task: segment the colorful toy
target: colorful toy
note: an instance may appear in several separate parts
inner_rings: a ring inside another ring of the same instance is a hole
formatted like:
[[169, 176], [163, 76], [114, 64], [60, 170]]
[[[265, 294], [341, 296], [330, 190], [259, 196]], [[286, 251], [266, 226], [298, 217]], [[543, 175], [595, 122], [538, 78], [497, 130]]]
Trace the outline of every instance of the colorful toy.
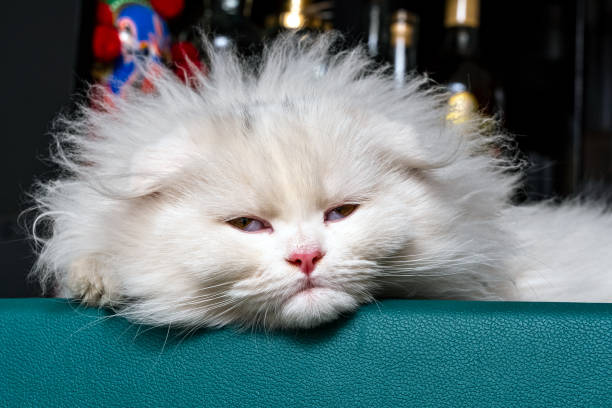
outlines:
[[198, 51], [194, 45], [188, 41], [184, 41], [173, 44], [171, 51], [174, 72], [183, 82], [188, 83], [190, 78], [193, 76], [195, 70], [199, 71], [205, 74], [207, 73], [207, 67], [204, 65], [199, 57]]
[[121, 95], [126, 86], [139, 89], [146, 92], [152, 90], [153, 86], [148, 78], [154, 77], [164, 64], [169, 64], [173, 58], [176, 62], [175, 71], [185, 81], [193, 66], [201, 68], [196, 48], [188, 45], [175, 46], [171, 55], [169, 31], [165, 19], [170, 19], [177, 16], [183, 8], [185, 0], [103, 0], [98, 3], [96, 19], [97, 24], [94, 30], [92, 47], [94, 56], [97, 62], [93, 76], [99, 81], [105, 84], [110, 92]]

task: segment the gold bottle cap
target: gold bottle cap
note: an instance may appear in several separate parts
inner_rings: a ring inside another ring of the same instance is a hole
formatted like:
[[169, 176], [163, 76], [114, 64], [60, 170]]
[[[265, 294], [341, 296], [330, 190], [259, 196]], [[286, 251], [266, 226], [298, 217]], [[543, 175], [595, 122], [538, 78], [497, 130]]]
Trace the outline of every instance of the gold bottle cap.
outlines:
[[470, 119], [474, 113], [478, 110], [478, 103], [476, 98], [470, 91], [462, 91], [451, 96], [448, 101], [449, 109], [446, 119], [456, 124], [462, 123]]
[[284, 28], [293, 29], [298, 29], [303, 27], [306, 23], [305, 8], [307, 5], [307, 0], [290, 0], [286, 2], [285, 10], [287, 11], [280, 14], [280, 23]]
[[391, 42], [392, 46], [396, 45], [398, 39], [403, 39], [405, 45], [409, 47], [413, 45], [414, 39], [415, 25], [417, 18], [415, 15], [403, 9], [400, 9], [393, 14], [391, 28]]
[[446, 0], [446, 10], [444, 23], [445, 27], [454, 27], [459, 26], [479, 28], [480, 22], [480, 0]]

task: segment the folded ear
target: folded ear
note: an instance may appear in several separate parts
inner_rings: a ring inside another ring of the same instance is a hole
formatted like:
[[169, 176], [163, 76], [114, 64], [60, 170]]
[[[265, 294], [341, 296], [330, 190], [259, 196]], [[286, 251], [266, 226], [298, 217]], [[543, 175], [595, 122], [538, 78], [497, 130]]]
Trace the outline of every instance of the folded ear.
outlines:
[[417, 169], [433, 169], [443, 167], [449, 163], [457, 153], [461, 143], [459, 135], [451, 136], [446, 128], [447, 123], [442, 123], [438, 126], [429, 128], [394, 121], [384, 117], [379, 116], [372, 119], [376, 125], [377, 133], [382, 136], [375, 140], [375, 148], [382, 153], [385, 159], [395, 163], [404, 168]]
[[145, 147], [133, 155], [130, 165], [129, 174], [129, 181], [130, 191], [139, 195], [147, 195], [155, 192], [164, 187], [164, 184], [174, 175], [180, 172], [192, 158], [195, 151], [195, 144], [190, 139], [187, 131], [184, 127], [180, 127], [175, 131], [163, 137], [154, 143]]

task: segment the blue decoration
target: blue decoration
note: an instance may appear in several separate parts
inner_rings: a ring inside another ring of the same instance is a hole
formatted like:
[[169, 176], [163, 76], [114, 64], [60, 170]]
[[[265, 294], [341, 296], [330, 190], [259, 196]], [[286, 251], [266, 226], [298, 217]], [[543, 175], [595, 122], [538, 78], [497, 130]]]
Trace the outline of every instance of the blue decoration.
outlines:
[[115, 63], [113, 70], [108, 79], [108, 85], [113, 94], [120, 94], [124, 86], [128, 85], [145, 91], [150, 90], [151, 85], [146, 79], [146, 75], [154, 75], [156, 69], [160, 70], [163, 64], [164, 56], [169, 53], [169, 33], [165, 22], [152, 8], [138, 4], [130, 4], [121, 8], [117, 16], [116, 23], [121, 43], [121, 54]]

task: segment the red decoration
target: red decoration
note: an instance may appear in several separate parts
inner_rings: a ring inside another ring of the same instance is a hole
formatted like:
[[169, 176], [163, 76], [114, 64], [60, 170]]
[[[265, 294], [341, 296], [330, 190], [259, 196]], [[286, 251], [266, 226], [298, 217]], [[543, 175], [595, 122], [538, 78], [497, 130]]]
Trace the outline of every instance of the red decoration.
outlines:
[[174, 73], [185, 83], [194, 76], [196, 69], [201, 72], [205, 72], [205, 68], [199, 58], [199, 53], [193, 44], [189, 42], [180, 42], [173, 45], [171, 49], [171, 53], [174, 64]]
[[174, 44], [171, 49], [171, 53], [173, 61], [179, 62], [180, 61], [190, 60], [195, 63], [198, 59], [199, 55], [197, 50], [193, 44], [189, 42], [184, 41]]
[[96, 14], [96, 21], [98, 25], [102, 25], [113, 26], [114, 23], [113, 18], [113, 14], [111, 9], [109, 5], [99, 0], [97, 7]]
[[184, 7], [184, 0], [151, 0], [151, 4], [153, 8], [162, 18], [167, 19], [171, 19], [175, 17], [180, 14]]
[[105, 62], [111, 62], [119, 56], [121, 52], [121, 44], [117, 30], [113, 26], [99, 25], [94, 28], [92, 45], [94, 57], [99, 60]]

